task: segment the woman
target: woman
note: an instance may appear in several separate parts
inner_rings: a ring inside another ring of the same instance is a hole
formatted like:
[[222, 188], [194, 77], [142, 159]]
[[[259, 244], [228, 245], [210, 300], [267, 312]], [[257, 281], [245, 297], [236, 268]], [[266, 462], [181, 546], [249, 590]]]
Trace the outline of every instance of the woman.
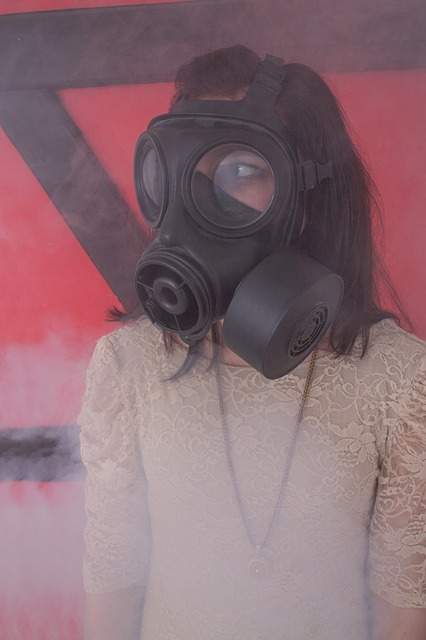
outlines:
[[[136, 317], [98, 343], [89, 368], [84, 403], [80, 417], [82, 458], [87, 470], [86, 500], [87, 520], [84, 574], [86, 594], [86, 639], [208, 639], [375, 640], [419, 640], [426, 637], [425, 426], [426, 402], [426, 352], [425, 343], [401, 329], [377, 303], [374, 274], [377, 268], [372, 239], [373, 185], [349, 138], [337, 101], [321, 77], [306, 66], [287, 64], [275, 110], [288, 129], [298, 156], [334, 170], [296, 200], [290, 247], [316, 261], [344, 280], [344, 296], [333, 325], [312, 354], [282, 376], [270, 380], [223, 344], [221, 316], [215, 317], [209, 336], [191, 342], [179, 331], [160, 332], [146, 316]], [[186, 100], [239, 101], [249, 92], [259, 64], [258, 56], [244, 47], [233, 47], [198, 57], [178, 71], [174, 109]], [[168, 206], [157, 229], [163, 248], [174, 244], [180, 232], [184, 244], [193, 227], [183, 234]], [[267, 210], [269, 199], [250, 182], [250, 203], [243, 196], [240, 203]], [[240, 158], [237, 171], [240, 182], [259, 174], [257, 168]], [[179, 161], [180, 145], [173, 145], [167, 158], [168, 166]], [[160, 187], [148, 169], [143, 179], [155, 190]], [[209, 176], [209, 167], [200, 166], [201, 178]]]

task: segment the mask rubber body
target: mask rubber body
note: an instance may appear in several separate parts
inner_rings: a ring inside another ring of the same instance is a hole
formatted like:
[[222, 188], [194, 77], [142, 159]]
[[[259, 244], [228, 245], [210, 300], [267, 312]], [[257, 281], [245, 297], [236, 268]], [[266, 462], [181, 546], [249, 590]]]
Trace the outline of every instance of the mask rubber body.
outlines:
[[138, 198], [144, 217], [157, 232], [155, 239], [141, 257], [136, 270], [136, 289], [143, 308], [154, 323], [177, 334], [188, 344], [194, 344], [206, 336], [213, 322], [224, 318], [224, 342], [229, 348], [269, 379], [279, 378], [295, 368], [315, 347], [335, 319], [343, 293], [342, 279], [317, 262], [291, 248], [300, 192], [316, 187], [323, 179], [332, 178], [332, 166], [300, 159], [291, 136], [274, 109], [283, 78], [283, 65], [268, 55], [242, 101], [198, 100], [178, 102], [170, 113], [155, 118], [137, 142], [135, 161], [135, 179]]

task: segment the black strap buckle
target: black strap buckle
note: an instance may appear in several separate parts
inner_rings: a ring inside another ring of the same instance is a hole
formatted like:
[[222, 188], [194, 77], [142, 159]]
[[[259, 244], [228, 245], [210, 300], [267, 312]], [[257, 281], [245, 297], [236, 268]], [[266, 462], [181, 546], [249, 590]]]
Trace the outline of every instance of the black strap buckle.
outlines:
[[259, 64], [254, 78], [247, 91], [246, 96], [250, 99], [254, 99], [259, 98], [265, 95], [277, 97], [281, 91], [283, 82], [286, 72], [284, 66], [284, 61], [280, 58], [267, 54], [264, 59]]
[[333, 177], [332, 166], [331, 161], [323, 164], [314, 162], [310, 160], [302, 162], [298, 166], [298, 183], [300, 191], [305, 191], [313, 189], [325, 179]]

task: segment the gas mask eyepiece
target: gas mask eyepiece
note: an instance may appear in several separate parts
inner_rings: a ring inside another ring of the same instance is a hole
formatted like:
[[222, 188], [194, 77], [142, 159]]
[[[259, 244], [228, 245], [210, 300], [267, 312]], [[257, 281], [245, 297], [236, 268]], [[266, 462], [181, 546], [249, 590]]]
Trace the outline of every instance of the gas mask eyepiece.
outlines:
[[156, 228], [165, 208], [167, 204], [167, 175], [164, 168], [164, 161], [161, 155], [161, 150], [157, 147], [149, 136], [143, 135], [138, 143], [138, 148], [135, 160], [135, 168], [134, 175], [138, 200], [146, 220], [154, 228]]

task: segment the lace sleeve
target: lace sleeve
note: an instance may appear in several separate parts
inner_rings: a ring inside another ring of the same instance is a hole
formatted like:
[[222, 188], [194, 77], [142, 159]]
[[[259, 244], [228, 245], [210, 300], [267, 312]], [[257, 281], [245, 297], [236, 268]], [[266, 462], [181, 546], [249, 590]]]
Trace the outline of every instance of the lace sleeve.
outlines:
[[146, 480], [143, 472], [137, 434], [137, 417], [130, 384], [123, 379], [123, 372], [111, 338], [105, 335], [97, 344], [88, 369], [86, 379], [86, 389], [79, 418], [81, 457], [86, 470], [85, 495], [86, 524], [85, 531], [85, 551], [83, 567], [84, 590], [90, 593], [104, 593], [145, 582], [148, 562], [149, 538], [149, 520], [146, 496]]
[[379, 478], [376, 500], [370, 530], [370, 586], [373, 591], [395, 606], [406, 607], [426, 607], [426, 361], [424, 361], [406, 394], [391, 409], [395, 412], [389, 423], [386, 451]]

